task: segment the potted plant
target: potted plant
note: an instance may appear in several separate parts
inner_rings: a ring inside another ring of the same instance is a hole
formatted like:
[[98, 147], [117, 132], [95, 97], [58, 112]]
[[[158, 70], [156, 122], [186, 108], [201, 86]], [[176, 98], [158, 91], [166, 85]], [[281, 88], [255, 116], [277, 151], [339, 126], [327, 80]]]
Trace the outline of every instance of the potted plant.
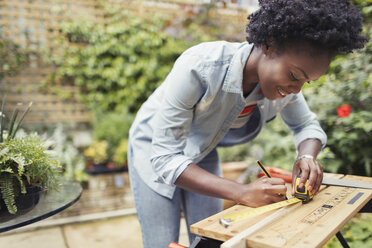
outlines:
[[93, 143], [83, 152], [87, 161], [88, 173], [93, 174], [121, 172], [127, 170], [126, 161], [126, 157], [129, 129], [134, 117], [125, 108], [120, 110], [105, 112], [95, 111], [94, 116], [92, 137]]
[[15, 136], [20, 127], [25, 116], [30, 109], [31, 103], [17, 122], [18, 109], [15, 109], [9, 121], [8, 129], [6, 130], [4, 124], [5, 120], [4, 110], [5, 96], [1, 106], [0, 123], [0, 209], [1, 213], [7, 212], [13, 215], [18, 215], [26, 212], [30, 210], [37, 204], [41, 193], [49, 189], [58, 187], [59, 183], [60, 167], [58, 161], [51, 156], [47, 151], [41, 138], [37, 135], [25, 135], [22, 137]]
[[87, 172], [90, 174], [98, 174], [102, 172], [107, 170], [106, 165], [108, 161], [107, 150], [108, 145], [107, 141], [102, 140], [100, 141], [94, 141], [89, 147], [84, 150], [84, 154], [87, 161]]
[[127, 158], [128, 140], [129, 139], [125, 138], [120, 141], [119, 145], [116, 149], [113, 158], [114, 165], [115, 164], [120, 167], [120, 166], [124, 168], [124, 170], [126, 170], [128, 169]]

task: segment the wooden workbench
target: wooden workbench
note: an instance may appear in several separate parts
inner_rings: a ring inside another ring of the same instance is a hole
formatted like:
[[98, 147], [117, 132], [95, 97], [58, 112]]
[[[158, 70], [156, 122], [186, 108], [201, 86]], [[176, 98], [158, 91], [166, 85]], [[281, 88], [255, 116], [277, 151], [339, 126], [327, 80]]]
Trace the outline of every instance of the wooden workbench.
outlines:
[[[296, 207], [292, 206], [287, 207], [289, 210], [287, 214], [269, 224], [264, 226], [257, 231], [247, 236], [244, 236], [245, 247], [321, 247], [343, 227], [365, 204], [372, 199], [372, 189], [364, 189], [330, 186], [326, 187], [322, 186], [320, 193], [314, 197], [312, 201], [306, 204], [298, 203]], [[224, 241], [235, 238], [241, 233], [253, 226], [258, 222], [275, 214], [276, 210], [236, 223], [229, 227], [222, 226], [219, 222], [220, 217], [230, 213], [249, 209], [249, 207], [240, 205], [236, 205], [219, 213], [201, 221], [191, 225], [191, 232], [205, 237], [217, 240]], [[372, 177], [365, 177], [348, 175], [346, 176], [338, 174], [325, 174], [325, 176], [372, 183]], [[242, 247], [240, 246], [227, 246], [230, 247]], [[293, 211], [288, 208], [293, 208]]]

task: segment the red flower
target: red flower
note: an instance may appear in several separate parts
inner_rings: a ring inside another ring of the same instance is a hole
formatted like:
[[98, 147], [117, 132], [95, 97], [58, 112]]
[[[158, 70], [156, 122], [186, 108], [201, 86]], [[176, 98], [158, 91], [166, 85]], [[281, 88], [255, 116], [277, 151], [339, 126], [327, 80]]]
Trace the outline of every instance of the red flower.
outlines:
[[337, 113], [340, 118], [347, 117], [349, 116], [351, 110], [351, 106], [346, 104], [341, 105], [337, 110]]

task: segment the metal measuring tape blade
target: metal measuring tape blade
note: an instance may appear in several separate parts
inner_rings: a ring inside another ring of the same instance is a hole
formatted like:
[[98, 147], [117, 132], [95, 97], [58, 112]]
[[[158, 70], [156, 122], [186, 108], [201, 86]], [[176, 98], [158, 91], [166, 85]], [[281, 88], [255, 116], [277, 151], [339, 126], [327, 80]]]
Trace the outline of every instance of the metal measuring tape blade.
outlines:
[[287, 200], [271, 204], [256, 208], [249, 209], [247, 210], [243, 210], [235, 213], [227, 214], [221, 217], [219, 222], [225, 227], [228, 227], [232, 225], [232, 224], [242, 220], [262, 214], [270, 211], [273, 210], [281, 208], [295, 203], [302, 202], [302, 200], [297, 198], [292, 198]]

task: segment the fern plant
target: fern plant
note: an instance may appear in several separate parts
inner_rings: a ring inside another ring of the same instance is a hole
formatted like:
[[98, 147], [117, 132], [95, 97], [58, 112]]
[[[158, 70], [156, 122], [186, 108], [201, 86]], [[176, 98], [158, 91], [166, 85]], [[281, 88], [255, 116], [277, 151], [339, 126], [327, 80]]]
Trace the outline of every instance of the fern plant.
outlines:
[[0, 123], [0, 189], [1, 197], [5, 204], [9, 213], [13, 214], [17, 213], [16, 198], [22, 194], [27, 194], [27, 186], [37, 186], [44, 190], [57, 187], [58, 183], [59, 167], [59, 162], [47, 152], [43, 142], [40, 137], [36, 135], [26, 135], [20, 138], [16, 137], [16, 133], [20, 127], [25, 116], [29, 111], [31, 107], [31, 102], [17, 122], [18, 109], [14, 110], [11, 116], [7, 130], [4, 125], [5, 114], [4, 116], [5, 96], [1, 104]]

